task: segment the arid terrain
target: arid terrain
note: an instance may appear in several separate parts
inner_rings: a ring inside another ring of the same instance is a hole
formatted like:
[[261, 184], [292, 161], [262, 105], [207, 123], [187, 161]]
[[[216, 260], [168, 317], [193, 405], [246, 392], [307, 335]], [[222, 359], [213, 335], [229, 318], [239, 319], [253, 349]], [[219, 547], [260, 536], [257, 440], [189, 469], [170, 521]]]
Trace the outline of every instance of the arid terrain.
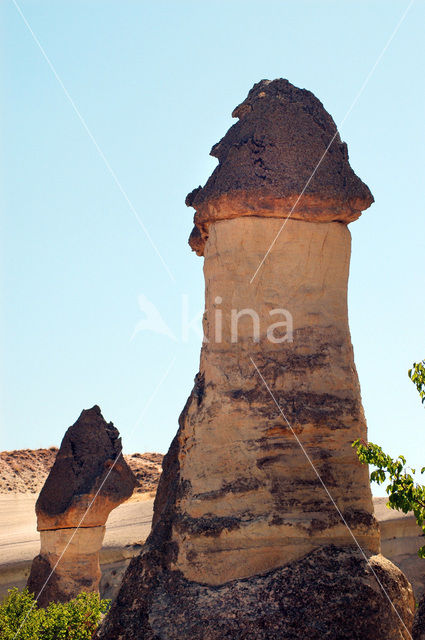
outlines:
[[[40, 536], [36, 528], [35, 502], [53, 464], [58, 451], [56, 447], [32, 450], [30, 449], [0, 452], [0, 600], [6, 593], [8, 588], [15, 586], [23, 587], [28, 577], [32, 560], [39, 551], [40, 545]], [[138, 552], [150, 529], [153, 501], [161, 471], [161, 466], [163, 455], [158, 453], [135, 453], [124, 457], [139, 482], [131, 499], [117, 508], [111, 515], [107, 523], [107, 530], [100, 558], [102, 569], [101, 593], [106, 597], [114, 596], [121, 577], [131, 557]]]
[[[45, 449], [0, 452], [0, 600], [11, 586], [24, 586], [29, 573], [32, 559], [39, 551], [39, 534], [36, 529], [35, 502], [59, 449], [52, 447]], [[139, 484], [131, 500], [119, 506], [108, 519], [106, 535], [100, 557], [102, 571], [101, 592], [104, 597], [114, 597], [121, 579], [131, 557], [137, 554], [150, 529], [154, 496], [161, 471], [162, 454], [155, 453], [125, 455], [127, 462], [137, 477]], [[418, 598], [424, 591], [425, 562], [418, 557], [417, 550], [422, 543], [421, 533], [413, 516], [389, 510], [385, 506], [386, 498], [374, 498], [375, 514], [380, 524], [383, 553], [399, 566], [413, 583]]]
[[[38, 494], [41, 489], [54, 462], [58, 450], [56, 446], [45, 449], [29, 449], [0, 452], [0, 494]], [[135, 475], [139, 483], [134, 492], [135, 496], [147, 493], [155, 493], [161, 471], [161, 466], [163, 455], [158, 453], [136, 453], [124, 456], [129, 466]]]

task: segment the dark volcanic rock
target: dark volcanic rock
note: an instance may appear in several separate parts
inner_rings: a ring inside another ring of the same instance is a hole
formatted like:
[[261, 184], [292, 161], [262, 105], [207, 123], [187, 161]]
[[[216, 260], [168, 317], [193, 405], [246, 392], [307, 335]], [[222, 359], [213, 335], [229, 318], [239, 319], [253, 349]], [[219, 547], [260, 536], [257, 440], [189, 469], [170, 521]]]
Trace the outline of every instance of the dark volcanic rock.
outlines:
[[333, 197], [345, 203], [359, 199], [366, 208], [374, 201], [368, 188], [349, 166], [347, 145], [341, 141], [335, 123], [322, 104], [310, 91], [297, 88], [284, 78], [272, 81], [263, 80], [254, 85], [247, 97], [231, 114], [239, 120], [211, 150], [211, 155], [219, 160], [219, 164], [203, 188], [199, 188], [188, 195], [188, 204], [195, 208], [207, 200], [232, 192], [244, 190], [254, 192], [256, 196], [263, 194], [283, 198], [294, 194], [299, 195], [305, 186], [321, 157], [326, 153], [325, 157], [305, 190], [305, 195], [312, 194], [324, 197]]
[[[131, 562], [122, 589], [97, 638], [105, 640], [319, 640], [386, 640], [408, 638], [412, 620], [411, 608], [405, 606], [408, 600], [413, 606], [413, 598], [409, 584], [399, 569], [381, 556], [371, 556], [369, 566], [358, 550], [353, 548], [339, 548], [331, 546], [316, 551], [296, 562], [268, 573], [214, 587], [187, 581], [177, 572], [164, 569], [154, 577], [149, 569], [150, 562], [155, 562], [149, 551]], [[371, 570], [376, 573], [393, 604], [393, 608]], [[406, 627], [401, 626], [399, 615]]]
[[418, 604], [415, 614], [413, 627], [412, 632], [412, 636], [413, 640], [425, 640], [425, 595], [423, 595]]
[[334, 220], [349, 222], [358, 218], [362, 211], [371, 205], [373, 198], [368, 188], [353, 171], [348, 160], [347, 145], [341, 141], [335, 123], [322, 104], [310, 91], [297, 88], [285, 79], [263, 80], [254, 85], [247, 97], [232, 113], [239, 120], [211, 150], [211, 155], [219, 159], [219, 163], [204, 187], [198, 187], [187, 196], [186, 204], [195, 208], [195, 228], [188, 242], [198, 255], [202, 255], [202, 243], [208, 235], [208, 226], [212, 221], [247, 215], [274, 217], [284, 217], [290, 214], [292, 218], [321, 222]]
[[98, 497], [84, 520], [84, 526], [104, 524], [105, 518], [99, 511], [103, 512], [105, 500], [116, 505], [129, 498], [132, 494], [137, 482], [121, 453], [122, 447], [118, 431], [112, 422], [108, 423], [104, 420], [99, 407], [96, 405], [88, 410], [83, 410], [77, 422], [68, 429], [63, 439], [54, 464], [37, 500], [36, 511], [38, 518], [38, 529], [50, 529], [67, 526], [77, 526], [83, 514], [82, 509], [86, 510], [88, 496], [93, 496], [100, 489]]

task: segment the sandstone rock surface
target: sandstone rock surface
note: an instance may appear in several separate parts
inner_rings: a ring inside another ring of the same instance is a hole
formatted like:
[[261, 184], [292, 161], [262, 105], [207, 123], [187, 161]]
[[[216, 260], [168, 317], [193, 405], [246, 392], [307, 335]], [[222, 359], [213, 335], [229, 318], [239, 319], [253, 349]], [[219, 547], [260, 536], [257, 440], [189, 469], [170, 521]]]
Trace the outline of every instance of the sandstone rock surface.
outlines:
[[105, 532], [105, 524], [110, 511], [130, 497], [137, 481], [123, 458], [119, 433], [112, 423], [106, 423], [97, 405], [91, 409], [83, 411], [76, 423], [67, 430], [53, 466], [36, 503], [37, 528], [40, 532], [41, 542], [40, 554], [34, 559], [28, 582], [28, 589], [36, 595], [40, 606], [45, 606], [51, 601], [66, 601], [82, 591], [97, 591], [100, 579], [99, 554]]
[[[204, 330], [207, 340], [202, 350], [199, 377], [203, 382], [202, 394], [190, 401], [179, 438], [179, 477], [184, 491], [178, 498], [172, 538], [179, 552], [173, 565], [189, 579], [216, 584], [270, 570], [300, 557], [318, 544], [352, 544], [352, 537], [254, 368], [253, 359], [309, 453], [309, 456], [360, 543], [374, 553], [379, 551], [378, 528], [374, 519], [367, 468], [358, 464], [350, 443], [367, 435], [348, 327], [346, 294], [350, 251], [350, 233], [345, 225], [289, 220], [280, 239], [279, 250], [265, 263], [252, 286], [246, 284], [281, 226], [281, 220], [250, 217], [221, 221], [212, 225], [205, 249], [206, 316]], [[289, 309], [293, 318], [292, 341], [272, 343], [266, 334], [273, 322], [284, 321], [283, 314], [270, 315], [270, 310]], [[253, 341], [253, 319], [248, 315], [239, 318], [237, 342], [232, 342], [231, 309], [254, 309], [259, 318], [258, 342]], [[216, 342], [218, 307], [221, 312], [221, 340]]]
[[[198, 190], [188, 198], [195, 209], [196, 237], [203, 240], [205, 288], [204, 342], [194, 388], [180, 417], [178, 432], [165, 459], [154, 507], [152, 530], [140, 556], [131, 562], [114, 605], [97, 637], [105, 640], [244, 639], [285, 640], [325, 639], [399, 640], [410, 637], [414, 604], [411, 586], [398, 568], [380, 555], [379, 529], [374, 516], [367, 468], [360, 464], [350, 444], [367, 433], [348, 325], [347, 294], [351, 237], [346, 224], [371, 203], [370, 193], [348, 166], [346, 150], [339, 141], [311, 188], [312, 199], [300, 204], [297, 217], [287, 220], [288, 198], [301, 193], [314, 149], [325, 149], [334, 132], [333, 122], [316, 99], [283, 81], [256, 86], [237, 112], [241, 119], [216, 148], [221, 163], [203, 190]], [[270, 180], [257, 177], [256, 154], [244, 150], [252, 131], [267, 138], [272, 169]], [[285, 229], [252, 283], [251, 278], [285, 222]], [[264, 215], [264, 197], [273, 198], [273, 215]]]

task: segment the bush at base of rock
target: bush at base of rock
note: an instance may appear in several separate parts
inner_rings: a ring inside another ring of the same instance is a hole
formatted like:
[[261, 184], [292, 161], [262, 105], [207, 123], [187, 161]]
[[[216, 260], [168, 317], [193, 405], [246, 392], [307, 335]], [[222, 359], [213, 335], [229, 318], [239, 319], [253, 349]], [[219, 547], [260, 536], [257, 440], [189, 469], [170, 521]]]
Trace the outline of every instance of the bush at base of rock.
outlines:
[[51, 602], [46, 609], [38, 608], [34, 595], [29, 592], [27, 588], [20, 590], [15, 588], [8, 591], [8, 595], [0, 605], [0, 640], [89, 640], [97, 628], [103, 615], [109, 609], [110, 600], [101, 600], [97, 593], [81, 593], [75, 598], [66, 603]]

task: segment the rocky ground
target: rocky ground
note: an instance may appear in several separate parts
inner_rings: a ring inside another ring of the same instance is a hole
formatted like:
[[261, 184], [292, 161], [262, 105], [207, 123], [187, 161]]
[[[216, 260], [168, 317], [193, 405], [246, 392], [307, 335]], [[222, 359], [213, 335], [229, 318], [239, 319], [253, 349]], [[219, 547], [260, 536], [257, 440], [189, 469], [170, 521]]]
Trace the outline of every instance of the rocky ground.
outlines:
[[[50, 448], [33, 450], [29, 449], [0, 452], [0, 494], [21, 494], [30, 493], [35, 494], [39, 493], [54, 462], [58, 450], [55, 446]], [[139, 485], [135, 490], [135, 494], [155, 493], [161, 471], [161, 466], [163, 455], [158, 453], [135, 453], [124, 456], [129, 466], [137, 478]]]
[[[46, 449], [0, 452], [0, 534], [0, 563], [0, 599], [12, 585], [24, 586], [29, 571], [31, 560], [39, 550], [39, 535], [36, 530], [34, 506], [36, 498], [55, 459], [57, 447]], [[153, 498], [159, 478], [163, 455], [156, 453], [135, 454], [124, 456], [140, 483], [135, 496], [141, 502], [122, 505], [109, 517], [104, 547], [101, 553], [102, 575], [101, 592], [106, 597], [113, 597], [131, 556], [139, 552], [141, 543], [149, 533]], [[383, 553], [402, 569], [412, 583], [417, 599], [425, 591], [425, 561], [418, 557], [417, 550], [422, 544], [421, 532], [412, 516], [389, 510], [385, 506], [386, 498], [374, 498], [375, 515], [380, 523]]]
[[154, 494], [156, 491], [162, 468], [161, 469], [163, 455], [158, 453], [136, 453], [124, 456], [129, 466], [135, 475], [140, 485], [135, 490], [136, 494], [148, 492]]

